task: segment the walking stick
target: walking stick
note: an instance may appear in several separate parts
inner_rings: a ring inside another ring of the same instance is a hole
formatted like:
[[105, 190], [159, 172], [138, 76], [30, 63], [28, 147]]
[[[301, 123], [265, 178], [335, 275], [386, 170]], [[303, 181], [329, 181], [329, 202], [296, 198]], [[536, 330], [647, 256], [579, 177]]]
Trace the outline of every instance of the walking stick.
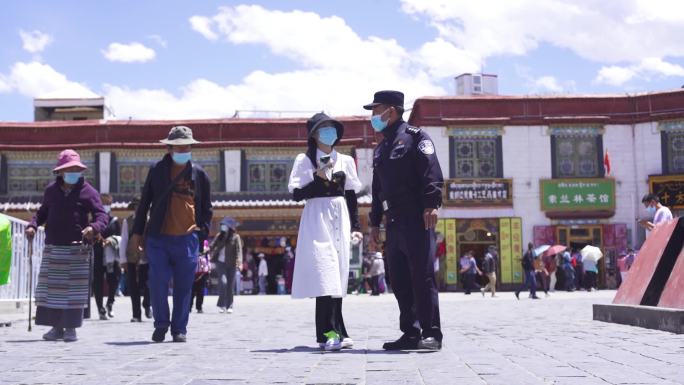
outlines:
[[31, 332], [32, 330], [32, 300], [33, 278], [32, 258], [33, 252], [33, 239], [28, 241], [28, 246], [29, 268], [29, 304], [28, 327], [28, 331]]

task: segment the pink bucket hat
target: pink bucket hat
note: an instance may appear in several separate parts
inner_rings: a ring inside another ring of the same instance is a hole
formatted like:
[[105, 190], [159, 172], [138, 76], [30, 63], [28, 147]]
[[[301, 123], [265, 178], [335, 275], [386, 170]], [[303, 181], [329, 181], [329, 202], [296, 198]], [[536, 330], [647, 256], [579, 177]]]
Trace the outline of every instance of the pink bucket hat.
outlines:
[[83, 169], [87, 169], [87, 167], [81, 162], [79, 154], [73, 150], [69, 149], [63, 151], [59, 154], [58, 159], [57, 166], [53, 170], [53, 172], [57, 172], [61, 170], [75, 166], [77, 166]]

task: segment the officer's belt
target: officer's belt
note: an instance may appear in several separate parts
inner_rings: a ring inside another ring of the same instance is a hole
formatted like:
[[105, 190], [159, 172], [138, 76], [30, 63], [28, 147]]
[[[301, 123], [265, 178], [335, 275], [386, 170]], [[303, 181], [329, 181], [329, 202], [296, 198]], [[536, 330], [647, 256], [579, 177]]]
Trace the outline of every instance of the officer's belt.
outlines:
[[387, 211], [399, 209], [400, 208], [415, 207], [420, 206], [418, 202], [409, 198], [404, 198], [400, 199], [387, 199], [382, 201], [383, 211], [387, 212]]

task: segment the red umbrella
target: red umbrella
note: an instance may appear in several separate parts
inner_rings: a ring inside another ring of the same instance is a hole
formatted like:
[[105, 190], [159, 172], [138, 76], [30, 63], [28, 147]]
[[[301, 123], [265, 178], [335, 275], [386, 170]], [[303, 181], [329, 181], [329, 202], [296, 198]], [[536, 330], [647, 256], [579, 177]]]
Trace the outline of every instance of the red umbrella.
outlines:
[[543, 254], [543, 256], [552, 256], [562, 252], [566, 250], [567, 248], [566, 246], [560, 245], [554, 245], [547, 249]]

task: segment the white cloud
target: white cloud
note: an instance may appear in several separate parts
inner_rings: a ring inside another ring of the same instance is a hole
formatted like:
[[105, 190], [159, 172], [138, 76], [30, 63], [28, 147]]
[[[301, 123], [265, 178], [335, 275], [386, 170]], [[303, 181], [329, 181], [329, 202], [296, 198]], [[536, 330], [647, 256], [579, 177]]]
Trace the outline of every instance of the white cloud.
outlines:
[[4, 75], [0, 74], [0, 93], [6, 93], [11, 91], [12, 89], [11, 84], [10, 86], [9, 82]]
[[206, 38], [210, 40], [218, 40], [218, 35], [213, 31], [211, 26], [212, 22], [210, 18], [202, 16], [193, 16], [189, 19], [192, 29], [200, 33]]
[[168, 42], [159, 35], [155, 34], [151, 35], [148, 35], [147, 38], [153, 41], [160, 46], [164, 48], [166, 48], [168, 44]]
[[47, 45], [49, 45], [53, 40], [51, 36], [45, 33], [36, 30], [29, 32], [23, 31], [25, 30], [20, 30], [19, 34], [23, 43], [23, 49], [31, 53], [38, 53], [43, 51]]
[[8, 75], [4, 75], [0, 74], [0, 91], [10, 92], [15, 91], [23, 95], [36, 98], [74, 98], [97, 97], [87, 86], [70, 80], [64, 75], [58, 72], [49, 65], [34, 61], [28, 63], [18, 62], [13, 65]]
[[555, 77], [546, 75], [548, 76], [543, 76], [537, 79], [534, 84], [537, 89], [554, 93], [558, 93], [563, 92], [564, 88], [558, 81]]
[[645, 57], [684, 57], [684, 46], [681, 42], [681, 37], [684, 33], [684, 2], [671, 0], [627, 0], [615, 1], [593, 0], [541, 0], [479, 0], [402, 0], [402, 9], [407, 13], [416, 17], [423, 17], [438, 30], [441, 37], [472, 54], [484, 58], [504, 54], [524, 55], [544, 43], [569, 49], [583, 58], [604, 63], [636, 62]]
[[633, 79], [638, 78], [647, 80], [652, 77], [673, 76], [684, 77], [684, 67], [664, 61], [659, 58], [644, 58], [639, 63], [625, 66], [605, 66], [600, 69], [594, 81], [601, 84], [606, 84], [614, 86], [621, 86]]
[[361, 106], [370, 101], [374, 92], [380, 89], [400, 89], [406, 93], [407, 106], [419, 96], [446, 94], [435, 75], [444, 76], [456, 75], [460, 67], [468, 68], [480, 66], [476, 58], [461, 61], [468, 55], [455, 49], [447, 42], [440, 42], [443, 48], [451, 48], [460, 55], [456, 64], [443, 60], [433, 63], [429, 58], [437, 55], [434, 46], [427, 45], [416, 52], [408, 52], [394, 40], [359, 36], [339, 17], [322, 17], [315, 13], [298, 11], [288, 12], [269, 10], [259, 6], [222, 7], [214, 16], [194, 16], [189, 20], [193, 29], [209, 40], [224, 40], [234, 45], [253, 44], [265, 45], [274, 55], [290, 58], [299, 68], [288, 72], [272, 73], [256, 70], [236, 84], [221, 85], [205, 79], [197, 79], [179, 90], [139, 89], [110, 85], [105, 86], [105, 95], [119, 117], [152, 118], [205, 117], [232, 116], [236, 110], [273, 110], [326, 111], [333, 114], [368, 114]]
[[154, 50], [145, 46], [142, 43], [134, 42], [128, 44], [116, 43], [110, 43], [106, 50], [102, 50], [103, 55], [110, 61], [130, 63], [135, 62], [139, 62], [143, 63], [151, 60], [155, 58], [156, 54]]

